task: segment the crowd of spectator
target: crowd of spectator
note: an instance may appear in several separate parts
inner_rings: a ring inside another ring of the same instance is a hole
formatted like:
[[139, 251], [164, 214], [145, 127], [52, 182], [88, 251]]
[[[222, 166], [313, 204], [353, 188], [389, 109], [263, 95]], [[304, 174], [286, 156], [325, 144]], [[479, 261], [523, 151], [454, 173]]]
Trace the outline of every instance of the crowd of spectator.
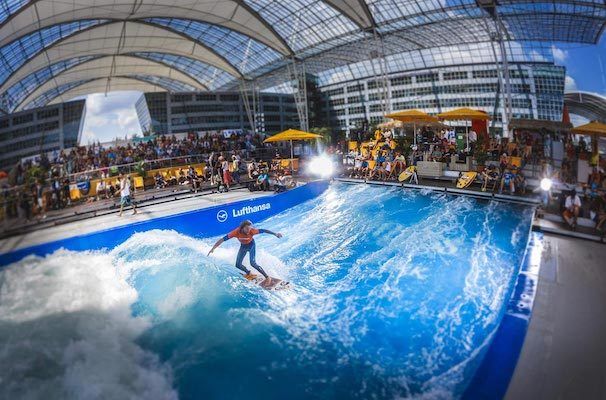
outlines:
[[[470, 170], [477, 171], [477, 182], [481, 191], [524, 195], [529, 191], [526, 174], [530, 173], [537, 186], [542, 178], [552, 179], [557, 190], [545, 202], [560, 213], [569, 227], [576, 230], [578, 216], [591, 219], [602, 236], [606, 223], [606, 177], [594, 151], [584, 138], [568, 134], [552, 135], [541, 132], [519, 130], [515, 131], [512, 139], [482, 138], [473, 130], [469, 130], [469, 139], [451, 129], [438, 130], [424, 127], [416, 131], [416, 140], [395, 138], [392, 131], [378, 131], [371, 135], [367, 134], [357, 148], [351, 149], [346, 155], [348, 166], [346, 176], [368, 180], [395, 181], [408, 166], [415, 166], [421, 161], [442, 162], [447, 170], [454, 161], [464, 163], [469, 156], [475, 161], [470, 164]], [[591, 174], [581, 182], [577, 181], [579, 160], [588, 160], [589, 165], [593, 165]], [[561, 160], [555, 168], [549, 154], [555, 147], [559, 148]], [[544, 192], [543, 198], [552, 192]]]
[[[103, 178], [134, 170], [133, 165], [144, 163], [153, 163], [160, 166], [165, 162], [186, 164], [174, 181], [164, 182], [160, 179], [155, 182], [157, 187], [167, 186], [173, 183], [190, 185], [194, 191], [199, 191], [203, 182], [209, 182], [214, 185], [220, 186], [221, 190], [228, 190], [232, 184], [239, 182], [241, 159], [259, 150], [266, 149], [272, 146], [264, 144], [262, 135], [245, 134], [226, 136], [219, 134], [202, 134], [190, 133], [180, 138], [173, 136], [160, 136], [134, 143], [130, 142], [122, 146], [104, 146], [98, 143], [49, 154], [42, 154], [37, 158], [18, 163], [9, 173], [2, 187], [3, 216], [8, 219], [21, 217], [28, 221], [33, 218], [44, 219], [48, 210], [62, 209], [71, 205], [70, 184], [89, 179], [93, 176]], [[115, 183], [103, 181], [98, 181], [96, 189], [97, 195], [87, 199], [90, 201], [118, 197], [121, 191], [117, 178]], [[195, 160], [207, 162], [208, 166], [203, 175], [197, 174], [195, 169], [186, 167], [195, 155]], [[216, 175], [220, 173], [220, 185]]]

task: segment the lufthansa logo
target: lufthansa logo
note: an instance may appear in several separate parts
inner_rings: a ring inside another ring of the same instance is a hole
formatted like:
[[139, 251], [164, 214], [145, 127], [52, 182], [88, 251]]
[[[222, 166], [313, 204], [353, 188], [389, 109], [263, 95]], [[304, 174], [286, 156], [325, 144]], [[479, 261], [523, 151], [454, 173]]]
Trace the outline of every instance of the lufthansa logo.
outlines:
[[224, 210], [220, 210], [217, 214], [217, 220], [220, 222], [224, 222], [226, 221], [228, 217], [228, 213]]

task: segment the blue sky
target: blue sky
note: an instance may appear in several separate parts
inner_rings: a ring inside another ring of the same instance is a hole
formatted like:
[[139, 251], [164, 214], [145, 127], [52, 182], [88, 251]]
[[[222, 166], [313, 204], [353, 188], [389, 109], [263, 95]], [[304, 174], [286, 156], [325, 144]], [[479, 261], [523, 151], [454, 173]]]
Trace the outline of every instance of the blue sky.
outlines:
[[[110, 141], [117, 137], [132, 136], [141, 132], [134, 106], [134, 104], [141, 94], [140, 92], [113, 92], [106, 94], [95, 94], [87, 96], [87, 113], [82, 135], [81, 144], [86, 144], [98, 141], [105, 142]], [[585, 45], [553, 44], [552, 51], [556, 64], [567, 66], [567, 90], [581, 90], [591, 92], [595, 92], [606, 95], [606, 39], [602, 38], [601, 42], [597, 45]]]
[[107, 142], [114, 139], [141, 133], [139, 122], [135, 111], [134, 104], [141, 95], [141, 92], [133, 91], [125, 91], [121, 92], [111, 92], [106, 95], [99, 93], [86, 96], [86, 115], [81, 140], [81, 144], [87, 144], [98, 141], [103, 142]]
[[567, 81], [567, 89], [574, 89], [602, 94], [606, 94], [606, 76], [604, 71], [606, 71], [606, 40], [604, 36], [598, 45], [575, 45], [557, 44], [552, 47], [554, 58], [557, 64], [566, 66], [569, 79]]

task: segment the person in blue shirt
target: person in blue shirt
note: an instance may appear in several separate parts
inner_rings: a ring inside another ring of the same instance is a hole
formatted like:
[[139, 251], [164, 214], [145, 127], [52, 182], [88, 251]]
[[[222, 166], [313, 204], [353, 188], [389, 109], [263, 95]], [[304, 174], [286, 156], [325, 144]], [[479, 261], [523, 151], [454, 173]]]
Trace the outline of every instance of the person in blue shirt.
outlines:
[[507, 166], [504, 170], [502, 177], [501, 182], [499, 193], [503, 193], [503, 189], [506, 185], [509, 189], [511, 195], [515, 193], [515, 176]]

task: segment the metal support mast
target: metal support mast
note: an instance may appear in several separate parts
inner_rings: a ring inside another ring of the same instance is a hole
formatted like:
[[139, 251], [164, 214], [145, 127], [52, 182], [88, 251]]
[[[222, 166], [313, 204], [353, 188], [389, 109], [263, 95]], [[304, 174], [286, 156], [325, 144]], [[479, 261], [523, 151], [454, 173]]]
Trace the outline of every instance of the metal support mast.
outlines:
[[257, 122], [259, 94], [254, 80], [249, 80], [241, 79], [239, 87], [240, 87], [240, 92], [247, 117], [252, 130], [254, 134], [258, 134], [258, 126]]
[[294, 58], [291, 63], [287, 65], [289, 77], [293, 85], [293, 93], [300, 124], [300, 129], [304, 131], [308, 131], [309, 125], [307, 91], [305, 65], [303, 62], [297, 62]]
[[499, 81], [502, 86], [502, 92], [504, 96], [503, 113], [503, 133], [504, 137], [509, 137], [509, 124], [512, 118], [512, 99], [509, 67], [505, 41], [506, 40], [507, 30], [500, 17], [497, 10], [497, 5], [495, 0], [476, 0], [479, 6], [483, 8], [490, 16], [494, 23], [495, 31], [491, 33], [486, 22], [486, 26], [492, 42], [497, 42], [499, 49], [500, 63], [493, 48], [493, 53], [495, 53], [495, 63], [500, 71]]
[[[376, 29], [373, 29], [374, 41], [377, 49], [370, 51], [371, 63], [373, 69], [375, 80], [378, 84], [381, 109], [383, 116], [391, 112], [391, 103], [389, 97], [389, 81], [387, 77], [386, 65], [384, 47], [384, 42], [382, 36], [378, 33]], [[378, 74], [375, 66], [375, 59], [379, 64], [379, 69]]]

